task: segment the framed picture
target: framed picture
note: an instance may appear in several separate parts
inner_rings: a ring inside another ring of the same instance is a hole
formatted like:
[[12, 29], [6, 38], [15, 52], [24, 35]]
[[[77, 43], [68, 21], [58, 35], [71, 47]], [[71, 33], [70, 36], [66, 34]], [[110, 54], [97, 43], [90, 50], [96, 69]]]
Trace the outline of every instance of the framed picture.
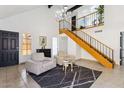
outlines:
[[39, 39], [39, 43], [41, 48], [44, 49], [45, 49], [45, 48], [47, 44], [47, 37], [45, 36], [40, 36]]

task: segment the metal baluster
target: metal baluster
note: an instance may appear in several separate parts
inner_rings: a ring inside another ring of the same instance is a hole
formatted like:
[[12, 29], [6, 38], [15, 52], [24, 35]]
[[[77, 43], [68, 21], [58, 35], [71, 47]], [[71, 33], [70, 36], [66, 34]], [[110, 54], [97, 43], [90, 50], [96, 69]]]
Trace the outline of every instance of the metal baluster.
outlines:
[[105, 55], [104, 47], [105, 47], [103, 44], [103, 55]]
[[87, 34], [87, 42], [87, 44], [89, 40], [88, 39], [89, 38]]
[[95, 23], [94, 18], [94, 13], [92, 16], [92, 25], [94, 26]]
[[96, 39], [95, 41], [95, 51], [96, 49]]
[[108, 48], [106, 46], [106, 56], [108, 56], [107, 51]]
[[112, 61], [114, 61], [114, 54], [112, 49]]
[[85, 42], [85, 34], [83, 32], [83, 39]]
[[59, 22], [59, 32], [60, 30], [60, 20]]
[[90, 38], [90, 47], [91, 45], [91, 36]]
[[91, 16], [91, 20], [90, 25], [92, 26], [93, 19], [92, 21], [92, 14]]
[[101, 42], [100, 44], [100, 54], [101, 52]]
[[109, 58], [112, 59], [111, 53], [111, 49], [109, 47]]
[[91, 39], [91, 42], [90, 43], [92, 48], [92, 37]]
[[102, 49], [102, 42], [101, 45], [101, 54], [103, 54]]
[[90, 35], [89, 37], [89, 45], [90, 43]]
[[85, 33], [84, 35], [84, 42], [85, 40]]
[[94, 14], [92, 14], [92, 26], [94, 26]]
[[101, 45], [101, 54], [103, 54], [102, 49], [102, 42]]
[[88, 16], [88, 28], [90, 24], [90, 16]]
[[91, 15], [91, 27], [93, 25], [93, 21], [92, 16], [94, 15]]
[[84, 33], [82, 33], [82, 38], [84, 41]]
[[99, 42], [97, 40], [97, 48], [99, 52]]
[[84, 27], [86, 27], [85, 18], [84, 16]]
[[87, 34], [86, 36], [86, 43], [87, 41]]
[[89, 27], [90, 25], [90, 16], [88, 16], [89, 22], [88, 20]]
[[94, 37], [92, 43], [93, 49], [94, 47]]
[[97, 13], [93, 14], [95, 15], [96, 25], [98, 24]]
[[86, 36], [86, 43], [87, 41], [87, 34]]
[[85, 42], [86, 40], [86, 33], [85, 35]]
[[98, 52], [98, 41], [96, 39], [96, 48]]
[[88, 42], [88, 35], [86, 35], [87, 37], [87, 44]]
[[63, 30], [64, 28], [64, 19], [63, 21]]

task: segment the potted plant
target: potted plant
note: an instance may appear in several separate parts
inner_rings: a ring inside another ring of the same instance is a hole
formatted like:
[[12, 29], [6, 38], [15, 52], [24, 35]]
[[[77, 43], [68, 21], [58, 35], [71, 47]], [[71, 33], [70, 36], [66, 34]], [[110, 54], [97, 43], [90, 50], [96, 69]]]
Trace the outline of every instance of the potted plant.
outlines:
[[99, 5], [99, 7], [98, 8], [94, 8], [97, 10], [98, 14], [98, 18], [99, 24], [100, 24], [104, 23], [103, 18], [104, 20], [104, 5]]

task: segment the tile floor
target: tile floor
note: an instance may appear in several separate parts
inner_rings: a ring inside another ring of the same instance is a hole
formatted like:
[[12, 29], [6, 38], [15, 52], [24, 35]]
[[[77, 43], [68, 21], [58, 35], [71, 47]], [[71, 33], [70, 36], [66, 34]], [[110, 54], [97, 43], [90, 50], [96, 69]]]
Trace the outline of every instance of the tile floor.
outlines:
[[102, 66], [98, 63], [94, 62], [90, 61], [92, 62], [86, 60], [82, 60], [75, 63], [81, 66], [84, 66], [95, 70], [102, 71], [102, 73], [99, 77], [93, 84], [91, 87], [92, 88], [124, 88], [124, 66], [117, 66], [117, 65], [113, 68], [115, 69], [108, 69]]
[[[109, 69], [105, 68], [99, 64], [98, 63], [87, 60], [80, 60], [76, 62], [76, 64], [82, 66], [90, 68], [96, 70], [103, 71], [103, 72], [100, 76], [91, 87], [92, 88], [115, 88], [113, 87], [118, 88], [123, 88], [124, 86], [124, 66], [115, 66], [115, 68], [113, 69]], [[27, 74], [26, 73], [25, 69], [24, 64], [19, 64], [21, 65], [7, 67], [1, 68], [0, 69], [0, 88], [39, 88], [40, 86]]]
[[27, 74], [26, 73], [24, 66], [24, 64], [22, 64], [20, 65], [8, 67], [0, 68], [0, 87], [3, 88], [39, 88], [40, 86]]

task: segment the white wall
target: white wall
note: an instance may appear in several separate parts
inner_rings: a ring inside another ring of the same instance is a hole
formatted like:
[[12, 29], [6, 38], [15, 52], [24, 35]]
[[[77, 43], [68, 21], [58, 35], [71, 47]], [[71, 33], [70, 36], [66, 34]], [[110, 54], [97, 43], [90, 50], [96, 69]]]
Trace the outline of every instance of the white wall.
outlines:
[[[56, 36], [58, 33], [58, 24], [55, 19], [55, 15], [52, 9], [49, 9], [45, 6], [40, 6], [42, 7], [26, 12], [13, 16], [9, 17], [5, 19], [1, 19], [0, 22], [0, 29], [2, 30], [6, 30], [19, 32], [20, 36], [19, 40], [20, 42], [19, 44], [20, 48], [19, 46], [20, 52], [21, 50], [21, 45], [22, 37], [22, 33], [27, 32], [29, 32], [31, 34], [32, 38], [32, 52], [35, 52], [37, 48], [40, 48], [39, 43], [39, 38], [40, 34], [42, 36], [47, 36], [47, 47], [45, 48], [52, 48], [52, 37]], [[19, 58], [20, 63], [25, 61], [26, 59], [27, 61], [27, 57], [21, 55], [21, 52], [20, 53]]]
[[68, 54], [70, 54], [76, 56], [76, 43], [70, 38], [68, 38]]
[[113, 5], [115, 6], [110, 5], [106, 5], [108, 6], [105, 6], [105, 15], [104, 13], [105, 20], [104, 18], [105, 23], [104, 25], [103, 32], [99, 33], [94, 33], [94, 31], [87, 31], [88, 34], [90, 34], [96, 38], [100, 41], [109, 46], [113, 49], [114, 49], [114, 59], [116, 63], [116, 64], [120, 64], [120, 32], [124, 31], [124, 17], [123, 19], [124, 15], [124, 11], [123, 13], [124, 9], [124, 6], [119, 6]]
[[101, 33], [102, 35], [100, 39], [106, 44], [112, 48], [114, 49], [114, 54], [115, 62], [118, 64], [120, 64], [120, 32], [123, 31], [124, 31], [124, 17], [123, 19], [124, 15], [124, 11], [123, 13], [124, 9], [124, 6], [105, 6], [105, 25], [103, 33]]
[[59, 36], [58, 39], [58, 51], [63, 51], [67, 52], [68, 44], [68, 37], [66, 36]]
[[53, 56], [57, 55], [58, 51], [58, 38], [57, 37], [53, 37], [52, 40], [52, 56], [55, 57]]
[[[105, 44], [109, 46], [113, 49], [114, 49], [114, 59], [116, 64], [120, 64], [120, 32], [122, 32], [123, 31], [124, 33], [124, 17], [123, 19], [124, 15], [124, 6], [110, 5], [106, 5], [105, 8], [104, 18], [105, 18], [104, 20], [105, 24], [104, 22], [104, 27], [103, 27], [99, 29], [103, 29], [103, 31], [98, 33], [95, 33], [96, 30], [98, 30], [98, 28], [96, 29], [89, 29], [86, 31], [84, 32], [86, 32], [100, 41]], [[89, 55], [86, 51], [84, 51], [82, 52], [81, 50], [81, 57], [91, 59], [93, 59], [93, 57]]]

